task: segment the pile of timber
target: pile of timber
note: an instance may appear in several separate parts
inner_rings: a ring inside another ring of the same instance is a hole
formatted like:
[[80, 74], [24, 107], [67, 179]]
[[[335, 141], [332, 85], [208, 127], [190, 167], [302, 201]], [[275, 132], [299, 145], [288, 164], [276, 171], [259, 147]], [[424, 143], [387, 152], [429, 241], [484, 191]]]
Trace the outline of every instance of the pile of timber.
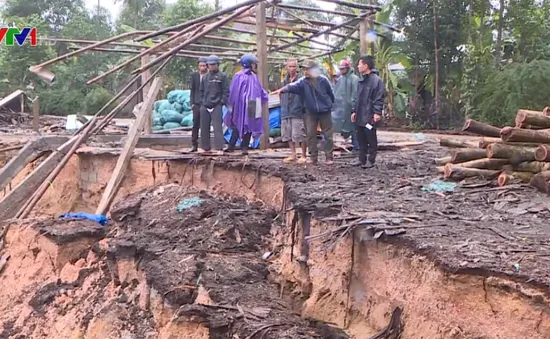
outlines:
[[550, 194], [550, 106], [541, 111], [519, 110], [516, 116], [516, 126], [499, 128], [470, 119], [464, 123], [463, 131], [486, 137], [477, 143], [449, 139], [441, 139], [439, 143], [443, 146], [454, 148], [450, 156], [435, 160], [439, 171], [446, 179], [459, 181], [466, 178], [477, 177], [491, 180], [496, 178], [499, 186], [503, 186], [513, 182], [520, 182], [529, 183], [541, 191]]

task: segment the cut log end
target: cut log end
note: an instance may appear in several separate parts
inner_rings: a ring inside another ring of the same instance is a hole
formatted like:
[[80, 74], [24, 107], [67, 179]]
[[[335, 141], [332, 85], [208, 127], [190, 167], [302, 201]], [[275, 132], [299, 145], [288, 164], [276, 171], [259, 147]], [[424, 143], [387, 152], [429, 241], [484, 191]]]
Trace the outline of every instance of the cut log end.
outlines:
[[498, 186], [504, 186], [508, 184], [511, 180], [511, 176], [504, 172], [499, 175], [497, 180], [498, 184]]
[[539, 145], [536, 150], [535, 153], [535, 158], [537, 161], [541, 161], [545, 162], [550, 161], [550, 147], [546, 145]]

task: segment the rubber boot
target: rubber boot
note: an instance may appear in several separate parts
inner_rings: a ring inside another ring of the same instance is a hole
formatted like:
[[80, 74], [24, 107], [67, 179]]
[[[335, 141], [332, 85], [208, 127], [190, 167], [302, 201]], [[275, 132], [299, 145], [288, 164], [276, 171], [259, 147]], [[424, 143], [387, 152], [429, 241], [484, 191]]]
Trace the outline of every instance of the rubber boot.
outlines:
[[244, 135], [242, 140], [241, 141], [241, 146], [242, 154], [244, 155], [248, 155], [249, 146], [251, 138], [251, 133], [248, 133]]
[[235, 149], [236, 142], [238, 141], [239, 135], [238, 131], [235, 129], [233, 129], [232, 132], [231, 137], [229, 141], [228, 145], [224, 150], [224, 152], [228, 153], [232, 153]]

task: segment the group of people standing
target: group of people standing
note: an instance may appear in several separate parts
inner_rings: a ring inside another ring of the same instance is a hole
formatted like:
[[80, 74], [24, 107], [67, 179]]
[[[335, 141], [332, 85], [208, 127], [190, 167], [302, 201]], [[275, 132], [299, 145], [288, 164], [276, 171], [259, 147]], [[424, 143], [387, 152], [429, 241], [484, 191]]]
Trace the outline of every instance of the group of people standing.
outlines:
[[[220, 59], [214, 55], [207, 58], [199, 58], [198, 63], [199, 72], [191, 74], [191, 97], [193, 113], [192, 144], [191, 152], [197, 152], [199, 144], [199, 130], [200, 134], [201, 148], [206, 152], [212, 151], [210, 127], [212, 126], [214, 134], [214, 149], [220, 154], [224, 152], [233, 152], [239, 139], [241, 139], [241, 147], [243, 154], [248, 154], [248, 149], [251, 138], [260, 136], [263, 132], [262, 106], [268, 102], [268, 94], [262, 87], [256, 74], [257, 64], [257, 59], [254, 55], [248, 54], [241, 57], [242, 70], [235, 74], [230, 84], [226, 74], [219, 70]], [[228, 146], [224, 149], [225, 139], [222, 125], [223, 123], [233, 131]], [[223, 118], [222, 107], [227, 106], [228, 112]]]
[[[327, 164], [333, 164], [333, 139], [334, 129], [347, 138], [351, 137], [354, 149], [358, 151], [358, 157], [351, 165], [368, 168], [373, 167], [376, 159], [377, 147], [376, 128], [381, 119], [384, 102], [384, 86], [375, 69], [374, 60], [371, 56], [362, 56], [357, 65], [360, 75], [354, 75], [352, 65], [348, 60], [341, 61], [339, 68], [341, 76], [333, 87], [329, 79], [322, 75], [318, 64], [312, 60], [308, 60], [299, 66], [297, 60], [289, 60], [286, 64], [287, 73], [282, 88], [272, 93], [281, 95], [281, 130], [283, 142], [288, 142], [292, 154], [283, 161], [290, 162], [318, 164], [317, 130], [319, 125], [325, 141], [324, 148]], [[210, 123], [214, 128], [214, 148], [221, 153], [224, 145], [222, 121], [232, 130], [232, 136], [224, 152], [234, 152], [237, 140], [241, 139], [241, 147], [243, 154], [247, 154], [251, 138], [257, 138], [263, 133], [262, 106], [268, 102], [267, 92], [262, 87], [256, 75], [257, 61], [255, 55], [246, 55], [241, 58], [242, 70], [236, 74], [230, 84], [226, 75], [219, 71], [219, 59], [215, 56], [199, 60], [199, 71], [191, 76], [191, 98], [193, 106], [192, 152], [197, 152], [199, 128], [201, 132], [201, 148], [208, 153], [211, 149], [210, 136]], [[222, 105], [227, 105], [228, 113], [222, 120]], [[298, 148], [301, 152], [298, 158]]]

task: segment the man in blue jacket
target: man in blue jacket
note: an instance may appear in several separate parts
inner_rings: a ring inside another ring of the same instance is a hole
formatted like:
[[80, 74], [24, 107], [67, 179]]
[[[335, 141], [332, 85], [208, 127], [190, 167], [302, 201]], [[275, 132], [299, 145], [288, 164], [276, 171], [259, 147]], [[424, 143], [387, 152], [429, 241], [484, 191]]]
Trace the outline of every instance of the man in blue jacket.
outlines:
[[333, 164], [333, 132], [331, 111], [335, 98], [330, 82], [327, 78], [321, 75], [319, 67], [315, 61], [311, 60], [306, 60], [302, 66], [305, 75], [297, 81], [287, 85], [275, 92], [273, 94], [288, 93], [298, 94], [302, 99], [305, 109], [304, 119], [308, 146], [310, 153], [309, 164], [317, 164], [318, 160], [317, 137], [317, 127], [319, 123], [325, 138], [325, 148], [326, 162], [329, 166]]

